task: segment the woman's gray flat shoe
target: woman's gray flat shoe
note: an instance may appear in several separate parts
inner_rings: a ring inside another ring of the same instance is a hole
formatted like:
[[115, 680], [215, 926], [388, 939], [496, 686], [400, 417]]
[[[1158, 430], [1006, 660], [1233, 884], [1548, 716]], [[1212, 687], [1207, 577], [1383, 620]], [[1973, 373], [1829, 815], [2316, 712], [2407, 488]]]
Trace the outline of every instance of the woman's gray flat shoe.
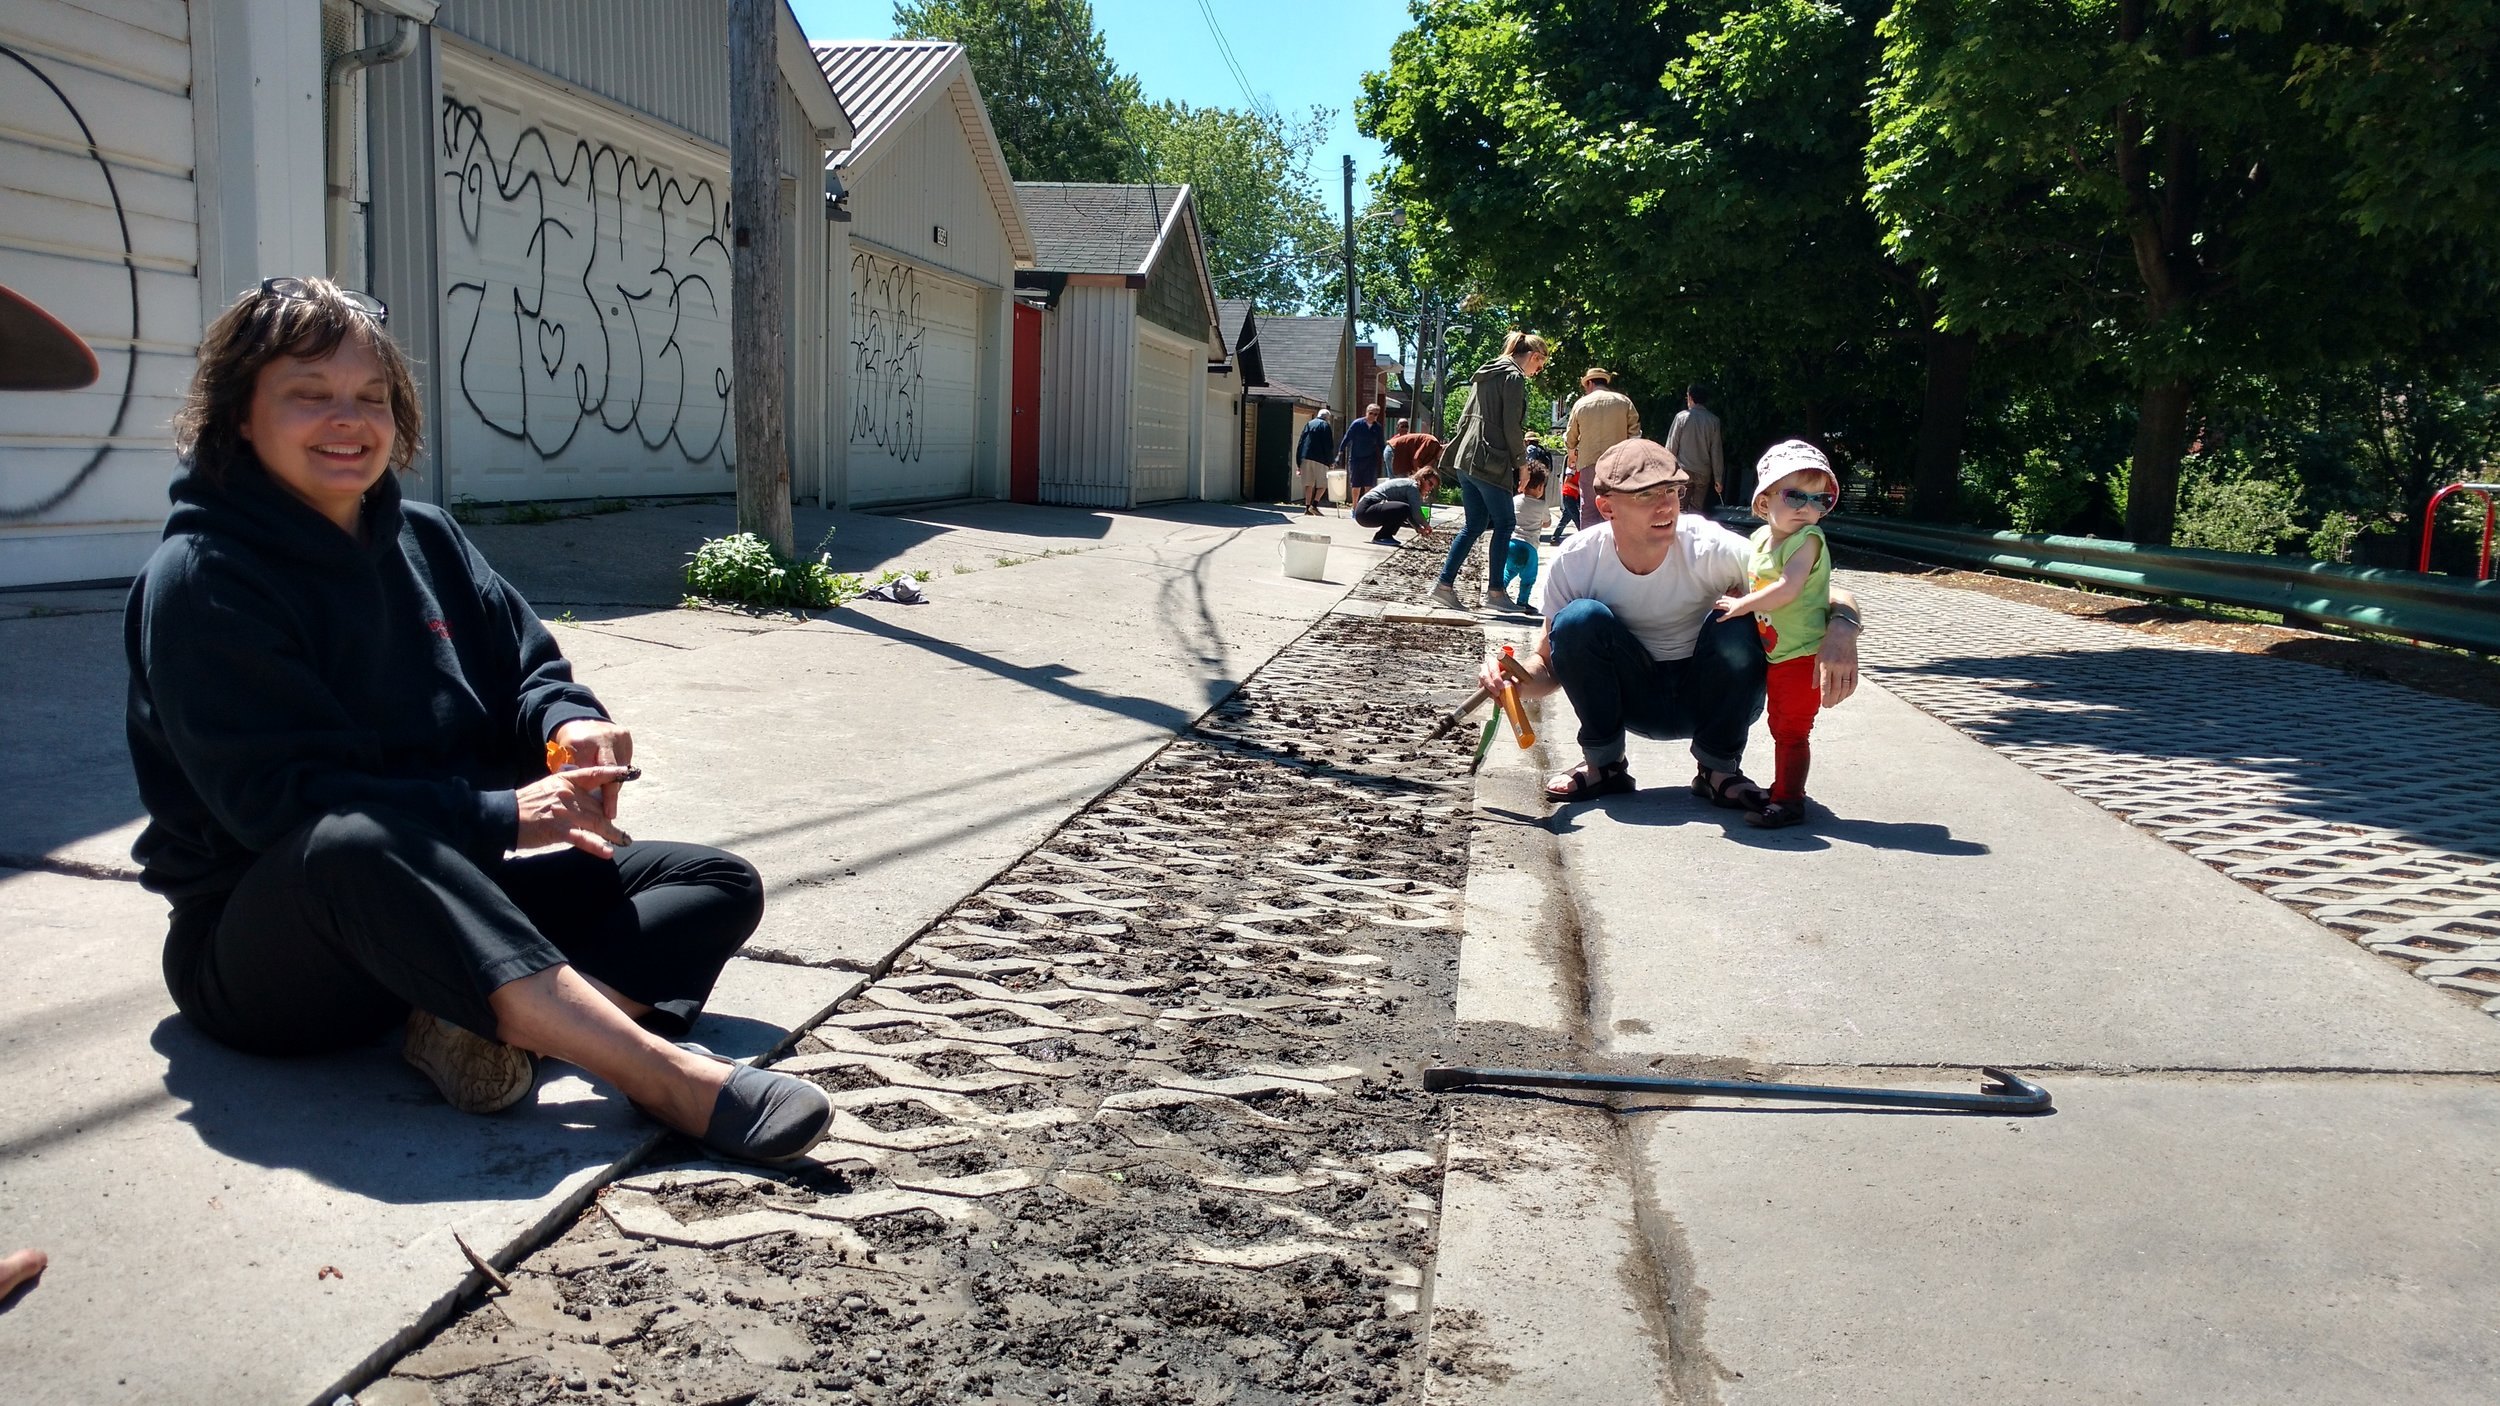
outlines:
[[800, 1159], [828, 1130], [835, 1110], [824, 1092], [806, 1079], [744, 1065], [735, 1067], [717, 1098], [702, 1144], [723, 1157], [772, 1165], [786, 1164]]

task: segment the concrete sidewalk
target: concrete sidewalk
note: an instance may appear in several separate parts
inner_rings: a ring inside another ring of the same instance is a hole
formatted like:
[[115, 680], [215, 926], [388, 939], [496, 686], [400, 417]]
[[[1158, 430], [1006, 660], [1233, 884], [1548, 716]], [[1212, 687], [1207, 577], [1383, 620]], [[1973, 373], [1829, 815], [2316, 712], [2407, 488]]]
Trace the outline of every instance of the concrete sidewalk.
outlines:
[[[1762, 832], [1690, 795], [1685, 745], [1632, 741], [1640, 793], [1547, 812], [1532, 787], [1577, 758], [1568, 703], [1547, 704], [1536, 756], [1501, 747], [1485, 781], [1452, 1060], [1965, 1089], [1983, 1062], [2035, 1073], [2059, 1101], [2055, 1115], [2027, 1120], [1761, 1104], [1458, 1099], [1434, 1335], [1434, 1401], [1736, 1402], [2453, 1402], [2486, 1398], [2500, 1364], [2500, 1263], [2475, 1248], [2500, 1203], [2500, 1024], [1899, 700], [1870, 689], [1817, 722], [1813, 797], [1830, 812], [1798, 830]], [[1771, 744], [1759, 730], [1750, 755], [1767, 782]], [[2042, 710], [2082, 701], [2030, 693]], [[2026, 650], [2018, 630], [1991, 647]]]
[[[1341, 515], [1314, 522], [1273, 509], [1196, 505], [1126, 516], [985, 504], [897, 518], [801, 512], [803, 543], [823, 535], [841, 570], [929, 570], [927, 606], [857, 605], [810, 620], [679, 609], [678, 567], [699, 538], [731, 530], [728, 506], [655, 507], [595, 518], [472, 529], [483, 550], [553, 622], [580, 675], [636, 733], [639, 782], [622, 819], [633, 832], [727, 845], [757, 862], [773, 891], [764, 929], [728, 973], [700, 1039], [737, 1054], [765, 1051], [835, 1002], [930, 919], [983, 882], [1188, 724], [1337, 602], [1377, 553]], [[0, 959], [21, 974], [21, 1001], [0, 1024], [0, 1242], [43, 1246], [54, 1261], [42, 1283], [0, 1314], [0, 1351], [11, 1401], [312, 1401], [401, 1346], [450, 1303], [470, 1274], [451, 1236], [504, 1261], [654, 1139], [654, 1129], [591, 1081], [550, 1071], [534, 1104], [495, 1120], [456, 1116], [385, 1046], [337, 1060], [280, 1063], [239, 1057], [196, 1038], [172, 1011], [155, 970], [164, 906], [133, 883], [126, 849], [142, 820], [123, 748], [119, 592], [0, 595], [0, 645], [18, 665], [0, 680]], [[1284, 579], [1277, 551], [1285, 527], [1319, 527], [1338, 539], [1327, 583]]]

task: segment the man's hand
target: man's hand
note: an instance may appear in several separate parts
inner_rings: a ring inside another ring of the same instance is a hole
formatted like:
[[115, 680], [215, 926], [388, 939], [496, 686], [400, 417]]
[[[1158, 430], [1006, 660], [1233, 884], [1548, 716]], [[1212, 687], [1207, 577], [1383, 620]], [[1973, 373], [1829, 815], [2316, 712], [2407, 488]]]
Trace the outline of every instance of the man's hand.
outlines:
[[517, 790], [519, 828], [516, 847], [525, 850], [561, 842], [603, 859], [613, 857], [615, 846], [632, 842], [602, 809], [601, 796], [623, 781], [627, 769], [621, 766], [590, 766], [554, 773]]
[[1855, 692], [1859, 679], [1857, 639], [1858, 627], [1835, 619], [1829, 625], [1817, 656], [1817, 679], [1822, 691], [1823, 707], [1835, 707]]
[[553, 739], [567, 748], [576, 767], [614, 768], [618, 773], [613, 781], [600, 787], [598, 798], [603, 817], [612, 822], [618, 813], [619, 794], [624, 778], [621, 770], [631, 765], [633, 744], [629, 729], [610, 721], [595, 719], [577, 719], [560, 726]]

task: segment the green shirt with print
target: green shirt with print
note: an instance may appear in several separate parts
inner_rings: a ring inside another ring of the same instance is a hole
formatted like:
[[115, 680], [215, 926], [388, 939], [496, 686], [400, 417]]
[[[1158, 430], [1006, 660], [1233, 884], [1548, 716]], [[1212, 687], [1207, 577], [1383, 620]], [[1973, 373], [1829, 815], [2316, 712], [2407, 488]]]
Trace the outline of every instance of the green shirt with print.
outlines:
[[1752, 534], [1748, 590], [1759, 590], [1779, 580], [1796, 551], [1809, 538], [1817, 544], [1817, 556], [1802, 590], [1787, 604], [1769, 612], [1757, 610], [1754, 617], [1770, 663], [1776, 664], [1817, 652], [1826, 632], [1830, 600], [1830, 551], [1819, 526], [1806, 526], [1775, 543], [1771, 528], [1766, 525]]

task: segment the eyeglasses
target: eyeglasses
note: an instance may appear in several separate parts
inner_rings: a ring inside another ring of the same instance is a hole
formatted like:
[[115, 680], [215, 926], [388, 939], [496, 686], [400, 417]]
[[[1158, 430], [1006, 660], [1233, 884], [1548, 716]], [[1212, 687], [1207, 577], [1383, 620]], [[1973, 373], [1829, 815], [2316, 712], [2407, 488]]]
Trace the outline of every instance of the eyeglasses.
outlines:
[[1657, 506], [1672, 499], [1681, 503], [1683, 486], [1679, 483], [1668, 483], [1630, 492], [1616, 491], [1601, 495], [1620, 503], [1644, 508]]
[[1801, 509], [1811, 506], [1828, 512], [1836, 505], [1837, 494], [1810, 492], [1789, 488], [1781, 490], [1781, 497], [1788, 507]]
[[[265, 296], [291, 301], [318, 303], [323, 298], [309, 283], [299, 278], [286, 276], [267, 279], [261, 284], [261, 291]], [[377, 325], [387, 325], [388, 308], [381, 300], [363, 292], [341, 288], [335, 290], [339, 299], [358, 311], [372, 318]]]

